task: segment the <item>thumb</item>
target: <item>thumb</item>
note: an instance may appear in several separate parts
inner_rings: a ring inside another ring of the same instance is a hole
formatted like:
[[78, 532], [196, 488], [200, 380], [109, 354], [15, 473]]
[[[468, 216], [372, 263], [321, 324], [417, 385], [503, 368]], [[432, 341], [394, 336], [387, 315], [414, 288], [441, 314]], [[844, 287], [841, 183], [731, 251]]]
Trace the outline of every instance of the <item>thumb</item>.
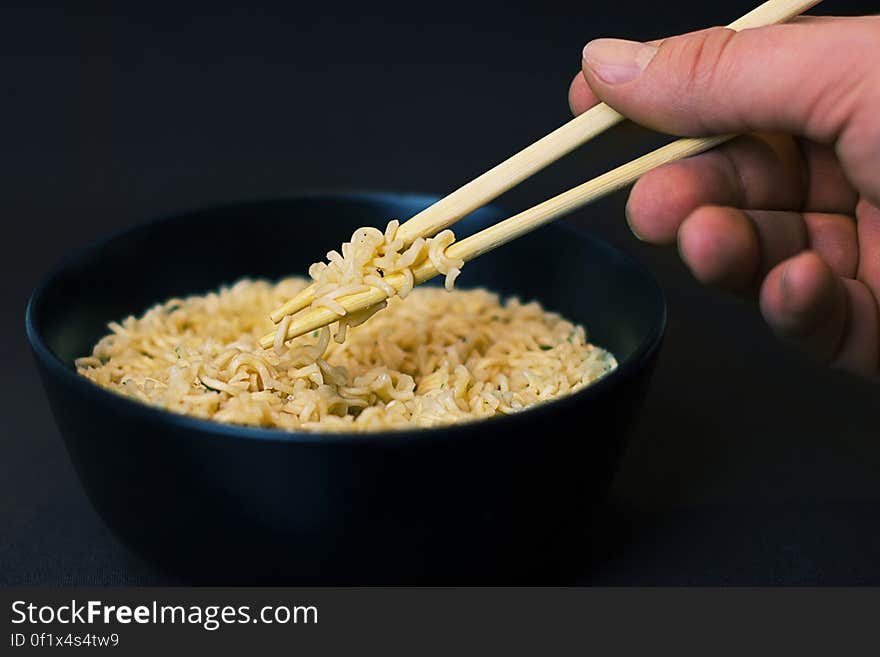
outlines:
[[686, 135], [752, 131], [785, 132], [836, 145], [845, 168], [854, 170], [854, 183], [866, 183], [870, 196], [880, 196], [875, 172], [880, 169], [880, 121], [876, 118], [880, 101], [880, 76], [873, 66], [880, 43], [880, 19], [870, 18], [809, 20], [736, 32], [720, 27], [667, 39], [656, 45], [613, 39], [599, 39], [588, 43], [583, 52], [583, 71], [587, 82], [596, 96], [629, 118], [663, 132]]

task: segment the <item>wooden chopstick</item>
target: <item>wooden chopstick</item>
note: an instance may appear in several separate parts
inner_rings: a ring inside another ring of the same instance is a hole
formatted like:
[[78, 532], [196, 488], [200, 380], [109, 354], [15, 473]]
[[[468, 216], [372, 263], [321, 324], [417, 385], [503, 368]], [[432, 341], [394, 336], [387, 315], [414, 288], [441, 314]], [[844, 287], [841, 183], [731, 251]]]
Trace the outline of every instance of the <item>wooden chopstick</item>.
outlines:
[[[516, 185], [622, 120], [623, 116], [604, 103], [600, 103], [479, 176], [415, 215], [399, 227], [396, 235], [407, 245], [419, 237], [429, 237], [452, 225], [461, 218], [507, 191]], [[818, 4], [822, 0], [768, 0], [727, 26], [730, 30], [742, 30], [787, 21]], [[287, 302], [270, 313], [273, 322], [277, 323], [285, 316], [299, 311], [311, 304], [315, 297], [315, 285], [309, 285]], [[451, 245], [449, 253], [455, 253], [467, 239]], [[551, 203], [583, 187], [582, 186], [544, 202]], [[511, 219], [523, 216], [546, 205], [542, 204]], [[369, 293], [361, 294], [371, 297], [376, 295]]]
[[[709, 137], [680, 139], [616, 168], [546, 201], [450, 245], [446, 250], [448, 258], [469, 261], [530, 232], [595, 200], [629, 185], [650, 170], [667, 163], [700, 153], [731, 139], [735, 134]], [[286, 339], [300, 336], [339, 320], [339, 316], [334, 311], [321, 307], [304, 313], [289, 323]], [[377, 287], [370, 290], [336, 299], [350, 315], [387, 299], [386, 293]], [[422, 283], [440, 274], [428, 259], [412, 270], [415, 284]], [[405, 277], [398, 272], [385, 277], [384, 282], [398, 290], [405, 284]], [[265, 349], [273, 345], [275, 335], [273, 331], [261, 338], [261, 344]]]
[[[419, 237], [429, 237], [450, 226], [466, 215], [484, 205], [601, 133], [623, 120], [623, 116], [604, 103], [600, 103], [479, 176], [415, 215], [399, 227], [396, 236], [409, 243]], [[785, 22], [818, 4], [822, 0], [769, 0], [728, 25], [729, 30], [740, 30]]]
[[722, 135], [700, 138], [688, 138], [675, 141], [592, 179], [582, 184], [451, 245], [445, 250], [449, 258], [468, 261], [496, 248], [634, 182], [647, 172], [664, 164], [703, 152], [731, 139], [736, 135]]

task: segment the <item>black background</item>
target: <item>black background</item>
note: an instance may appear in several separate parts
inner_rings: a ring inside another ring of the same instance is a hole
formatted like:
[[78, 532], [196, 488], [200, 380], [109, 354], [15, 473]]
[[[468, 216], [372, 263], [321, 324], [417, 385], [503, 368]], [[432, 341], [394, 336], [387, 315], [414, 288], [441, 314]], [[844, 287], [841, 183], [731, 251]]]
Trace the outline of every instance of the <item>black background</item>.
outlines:
[[[645, 39], [730, 21], [752, 7], [752, 2], [653, 2], [630, 0], [619, 3], [568, 2], [372, 3], [74, 3], [0, 8], [0, 221], [2, 225], [2, 432], [0, 458], [0, 584], [161, 584], [175, 581], [126, 555], [95, 516], [76, 481], [43, 397], [25, 340], [22, 319], [27, 296], [41, 276], [70, 250], [121, 227], [184, 208], [319, 189], [379, 189], [446, 193], [568, 119], [566, 92], [585, 41], [602, 35]], [[625, 196], [619, 193], [571, 217], [646, 263], [658, 276], [671, 306], [668, 335], [649, 397], [605, 515], [595, 522], [595, 552], [585, 556], [579, 584], [880, 584], [880, 441], [877, 386], [804, 361], [775, 342], [751, 303], [701, 289], [684, 270], [673, 250], [640, 245], [627, 231], [622, 212]], [[510, 209], [522, 209], [660, 143], [656, 135], [621, 125], [499, 200]], [[829, 1], [821, 13], [857, 13], [874, 9], [866, 3]]]

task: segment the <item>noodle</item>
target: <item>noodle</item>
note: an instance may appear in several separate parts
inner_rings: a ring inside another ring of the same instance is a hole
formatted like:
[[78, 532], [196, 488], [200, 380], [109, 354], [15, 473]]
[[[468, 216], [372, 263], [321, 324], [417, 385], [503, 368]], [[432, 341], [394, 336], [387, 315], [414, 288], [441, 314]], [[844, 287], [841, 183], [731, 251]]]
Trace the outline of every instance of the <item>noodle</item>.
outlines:
[[[497, 295], [481, 289], [449, 292], [436, 288], [415, 288], [405, 302], [396, 297], [340, 319], [340, 332], [347, 333], [345, 343], [332, 342], [329, 327], [286, 342], [277, 337], [270, 350], [259, 347], [259, 338], [274, 326], [267, 317], [272, 308], [295, 296], [309, 281], [293, 277], [276, 283], [244, 280], [216, 292], [160, 303], [140, 316], [109, 324], [110, 332], [96, 344], [91, 355], [76, 360], [77, 371], [103, 387], [170, 411], [221, 422], [304, 431], [369, 431], [442, 425], [514, 413], [537, 403], [577, 391], [617, 367], [613, 355], [587, 342], [584, 329], [533, 304], [511, 299], [501, 304]], [[359, 239], [375, 242], [375, 233], [365, 231]]]
[[[350, 242], [342, 243], [341, 254], [334, 250], [327, 253], [327, 263], [320, 262], [312, 264], [308, 270], [315, 286], [315, 297], [309, 307], [313, 309], [325, 308], [342, 318], [347, 314], [344, 306], [335, 299], [368, 290], [370, 286], [380, 289], [389, 298], [396, 295], [405, 298], [416, 284], [412, 269], [429, 259], [439, 273], [445, 276], [445, 288], [450, 292], [464, 264], [464, 260], [452, 260], [444, 252], [455, 240], [454, 232], [447, 229], [432, 238], [417, 238], [409, 247], [404, 247], [403, 240], [396, 237], [400, 222], [392, 219], [383, 232], [371, 227], [359, 228], [353, 232]], [[335, 338], [338, 343], [344, 342], [347, 326], [356, 326], [353, 322], [340, 319]], [[405, 279], [399, 291], [383, 280], [387, 275], [400, 273]]]

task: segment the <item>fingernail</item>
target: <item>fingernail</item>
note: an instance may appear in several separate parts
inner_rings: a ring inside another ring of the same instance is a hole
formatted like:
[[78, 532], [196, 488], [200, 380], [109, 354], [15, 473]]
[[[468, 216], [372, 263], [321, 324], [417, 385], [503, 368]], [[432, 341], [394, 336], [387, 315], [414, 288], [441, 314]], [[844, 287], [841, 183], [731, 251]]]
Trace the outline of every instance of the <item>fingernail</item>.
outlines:
[[583, 49], [583, 61], [592, 71], [595, 75], [608, 84], [622, 84], [633, 80], [644, 70], [657, 52], [657, 48], [643, 43], [618, 39], [610, 39], [604, 38], [591, 41]]
[[630, 205], [628, 200], [625, 207], [625, 216], [626, 222], [629, 228], [635, 237], [641, 241], [644, 241], [644, 239], [638, 232], [635, 228], [632, 221], [630, 210]]

